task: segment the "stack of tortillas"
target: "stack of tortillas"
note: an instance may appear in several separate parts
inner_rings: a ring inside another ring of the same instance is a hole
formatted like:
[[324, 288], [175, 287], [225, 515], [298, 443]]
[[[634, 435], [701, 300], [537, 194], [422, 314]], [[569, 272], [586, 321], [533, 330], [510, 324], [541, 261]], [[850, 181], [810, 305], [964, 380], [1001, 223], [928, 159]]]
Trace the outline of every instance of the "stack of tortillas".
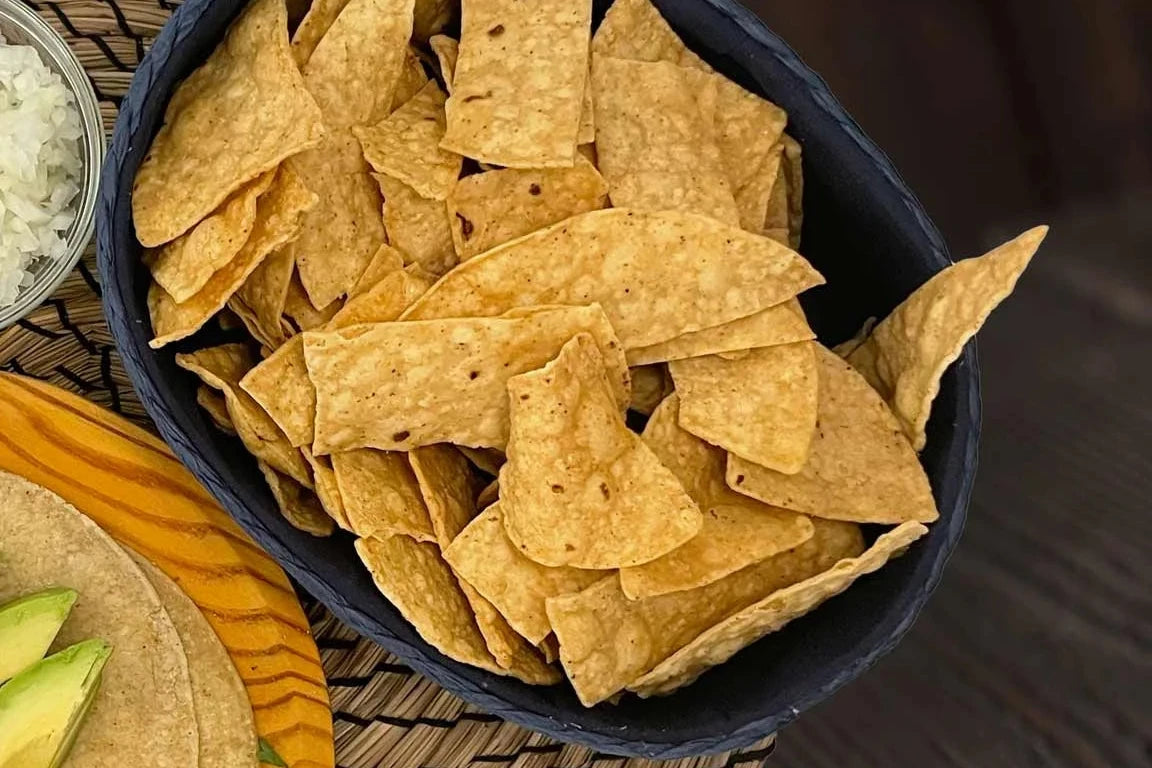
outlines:
[[99, 637], [113, 646], [94, 705], [65, 764], [69, 768], [133, 768], [146, 765], [152, 768], [239, 768], [256, 765], [257, 742], [251, 706], [240, 678], [227, 652], [197, 607], [172, 580], [138, 554], [122, 548], [95, 523], [54, 494], [20, 477], [0, 472], [0, 603], [51, 586], [67, 586], [79, 591], [79, 597], [53, 648], [62, 648], [85, 638]]

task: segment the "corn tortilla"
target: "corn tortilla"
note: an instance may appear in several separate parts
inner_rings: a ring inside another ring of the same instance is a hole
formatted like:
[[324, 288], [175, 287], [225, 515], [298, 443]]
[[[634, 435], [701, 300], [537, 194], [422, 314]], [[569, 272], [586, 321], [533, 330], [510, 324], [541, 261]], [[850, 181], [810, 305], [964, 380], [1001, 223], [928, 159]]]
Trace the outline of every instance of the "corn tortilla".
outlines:
[[400, 533], [419, 541], [435, 541], [433, 528], [418, 483], [409, 463], [408, 455], [398, 452], [379, 451], [372, 449], [360, 449], [331, 454], [331, 459], [350, 529], [361, 537], [386, 538]]

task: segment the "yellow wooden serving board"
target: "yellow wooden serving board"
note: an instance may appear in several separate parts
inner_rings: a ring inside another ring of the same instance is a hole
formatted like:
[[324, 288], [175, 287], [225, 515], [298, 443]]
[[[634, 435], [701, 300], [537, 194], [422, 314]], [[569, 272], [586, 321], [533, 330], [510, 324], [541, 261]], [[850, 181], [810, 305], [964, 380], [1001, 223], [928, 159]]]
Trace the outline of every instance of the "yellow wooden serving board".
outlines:
[[332, 768], [335, 764], [331, 710], [322, 665], [306, 619], [288, 579], [280, 567], [245, 534], [180, 463], [161, 440], [107, 410], [60, 389], [28, 378], [0, 373], [0, 469], [18, 474], [55, 492], [98, 523], [118, 541], [144, 555], [180, 585], [203, 612], [229, 652], [247, 688], [258, 731], [293, 768]]

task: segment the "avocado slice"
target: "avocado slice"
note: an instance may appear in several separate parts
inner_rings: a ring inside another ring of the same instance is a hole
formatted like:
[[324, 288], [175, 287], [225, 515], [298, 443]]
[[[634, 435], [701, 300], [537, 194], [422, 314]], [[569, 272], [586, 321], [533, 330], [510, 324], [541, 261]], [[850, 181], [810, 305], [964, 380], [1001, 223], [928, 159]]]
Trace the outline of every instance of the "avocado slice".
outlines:
[[77, 598], [77, 591], [67, 588], [55, 587], [22, 597], [0, 606], [0, 684], [13, 677], [42, 659], [68, 616]]
[[62, 763], [75, 738], [80, 722], [90, 709], [104, 666], [112, 651], [111, 646], [103, 640], [88, 640], [68, 648], [41, 661], [16, 676], [0, 688], [0, 741], [0, 768], [53, 768]]

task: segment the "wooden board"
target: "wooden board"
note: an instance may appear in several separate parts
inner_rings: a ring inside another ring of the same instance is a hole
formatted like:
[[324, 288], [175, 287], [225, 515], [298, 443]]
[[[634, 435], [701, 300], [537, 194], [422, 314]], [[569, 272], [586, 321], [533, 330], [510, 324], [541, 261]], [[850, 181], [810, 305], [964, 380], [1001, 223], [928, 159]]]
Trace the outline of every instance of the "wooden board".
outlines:
[[247, 688], [258, 731], [293, 768], [332, 768], [335, 763], [329, 696], [319, 654], [295, 592], [281, 568], [242, 531], [157, 438], [100, 407], [60, 389], [28, 378], [0, 373], [0, 469], [18, 474], [55, 492], [97, 522], [118, 541], [144, 555], [180, 585], [203, 612], [229, 652]]

